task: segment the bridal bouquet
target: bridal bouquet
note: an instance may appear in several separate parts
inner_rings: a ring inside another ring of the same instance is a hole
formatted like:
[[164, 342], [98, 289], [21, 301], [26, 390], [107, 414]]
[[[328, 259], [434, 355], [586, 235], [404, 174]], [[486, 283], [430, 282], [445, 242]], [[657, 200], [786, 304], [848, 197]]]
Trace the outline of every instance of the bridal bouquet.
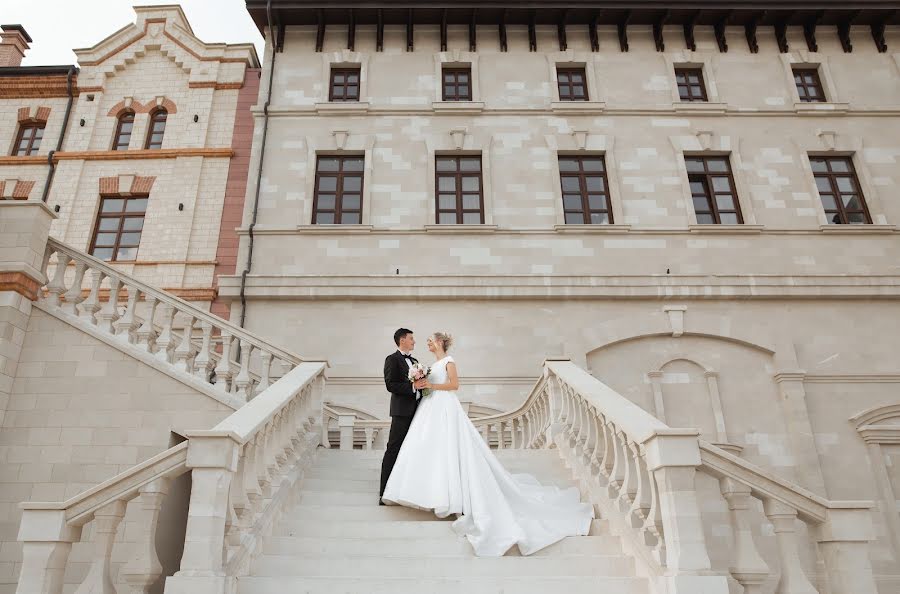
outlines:
[[[414, 363], [410, 369], [408, 374], [408, 378], [411, 383], [414, 383], [426, 377], [431, 372], [430, 368], [420, 363]], [[423, 389], [421, 392], [423, 397], [429, 394], [431, 390]]]

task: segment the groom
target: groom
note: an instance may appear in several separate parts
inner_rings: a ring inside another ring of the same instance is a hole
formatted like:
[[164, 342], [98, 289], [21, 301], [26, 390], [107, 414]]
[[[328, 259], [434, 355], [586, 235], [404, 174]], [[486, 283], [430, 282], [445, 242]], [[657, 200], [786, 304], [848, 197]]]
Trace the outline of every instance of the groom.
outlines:
[[394, 341], [399, 349], [386, 357], [384, 365], [384, 377], [386, 388], [391, 394], [390, 415], [392, 419], [386, 450], [382, 465], [379, 505], [385, 505], [381, 500], [385, 488], [403, 442], [408, 432], [420, 398], [420, 390], [424, 385], [424, 379], [414, 384], [408, 379], [409, 369], [418, 361], [410, 355], [415, 345], [413, 332], [405, 328], [400, 328], [394, 334]]

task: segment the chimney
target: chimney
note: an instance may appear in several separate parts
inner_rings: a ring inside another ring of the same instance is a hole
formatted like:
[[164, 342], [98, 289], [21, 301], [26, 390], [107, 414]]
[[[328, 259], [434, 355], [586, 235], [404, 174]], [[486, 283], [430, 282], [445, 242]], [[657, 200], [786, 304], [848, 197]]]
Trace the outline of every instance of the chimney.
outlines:
[[29, 49], [29, 43], [33, 41], [22, 25], [16, 24], [8, 24], [6, 25], [0, 25], [0, 67], [16, 67], [20, 66], [26, 50]]

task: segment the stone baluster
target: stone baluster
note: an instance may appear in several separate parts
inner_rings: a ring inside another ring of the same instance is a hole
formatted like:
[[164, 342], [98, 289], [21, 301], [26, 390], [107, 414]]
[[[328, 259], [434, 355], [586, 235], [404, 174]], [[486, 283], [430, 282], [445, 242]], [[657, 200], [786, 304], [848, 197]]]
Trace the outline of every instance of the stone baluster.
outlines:
[[201, 320], [200, 325], [202, 332], [202, 342], [198, 353], [194, 361], [194, 375], [203, 381], [208, 383], [213, 364], [211, 353], [211, 342], [213, 326], [211, 322], [205, 320]]
[[639, 528], [643, 526], [650, 508], [650, 496], [647, 481], [647, 476], [649, 473], [646, 468], [646, 462], [641, 454], [639, 444], [629, 439], [628, 444], [635, 482], [635, 493], [629, 513], [632, 527]]
[[136, 312], [137, 304], [140, 298], [141, 293], [138, 287], [132, 287], [126, 284], [125, 288], [128, 294], [128, 300], [124, 314], [113, 323], [114, 330], [116, 337], [125, 342], [131, 342], [132, 334], [141, 324], [141, 320], [137, 319]]
[[797, 510], [775, 499], [768, 498], [763, 500], [765, 514], [772, 524], [775, 532], [781, 566], [781, 574], [776, 593], [781, 594], [818, 594], [818, 592], [808, 579], [803, 571], [799, 554], [796, 531]]
[[818, 529], [817, 540], [827, 574], [830, 594], [877, 594], [878, 590], [874, 577], [869, 552], [870, 542], [875, 539], [872, 518], [872, 510], [868, 506], [854, 508], [831, 508], [827, 511], [826, 520]]
[[[74, 316], [78, 315], [77, 305], [83, 301], [82, 288], [84, 275], [88, 269], [87, 261], [76, 261], [74, 278], [72, 283], [67, 291], [62, 296], [63, 301], [61, 305], [63, 311]], [[66, 267], [62, 267], [63, 273], [65, 273]]]
[[625, 477], [625, 465], [624, 454], [621, 443], [622, 433], [611, 422], [609, 426], [610, 440], [613, 453], [613, 461], [607, 486], [608, 496], [613, 500], [619, 498], [620, 488], [624, 481]]
[[66, 291], [65, 284], [65, 277], [68, 264], [72, 259], [66, 254], [57, 252], [57, 262], [53, 278], [47, 286], [47, 301], [51, 306], [60, 307], [60, 296]]
[[92, 325], [96, 324], [96, 314], [101, 308], [99, 294], [102, 283], [106, 275], [100, 270], [92, 270], [91, 279], [91, 287], [89, 295], [84, 301], [82, 301], [79, 307], [81, 311], [80, 317]]
[[174, 352], [175, 366], [178, 370], [190, 373], [191, 369], [191, 358], [193, 351], [192, 335], [195, 318], [192, 314], [188, 314], [182, 333], [181, 340]]
[[378, 429], [375, 439], [375, 450], [382, 451], [386, 449], [387, 442], [389, 434], [389, 430], [387, 427]]
[[120, 290], [122, 283], [120, 278], [115, 276], [109, 276], [109, 296], [105, 304], [96, 316], [99, 328], [104, 332], [113, 335], [115, 331], [114, 324], [119, 318], [118, 309]]
[[489, 434], [489, 428], [487, 422], [480, 427], [482, 437], [484, 440], [486, 444], [490, 445]]
[[143, 515], [141, 529], [138, 533], [140, 539], [131, 558], [120, 571], [119, 575], [129, 586], [131, 594], [148, 594], [150, 587], [159, 579], [163, 569], [158, 557], [156, 549], [156, 538], [160, 508], [169, 490], [171, 479], [161, 477], [141, 487], [139, 501]]
[[156, 357], [163, 362], [170, 362], [170, 352], [174, 347], [174, 337], [172, 332], [172, 328], [175, 314], [175, 310], [174, 306], [168, 303], [162, 303], [162, 329], [157, 338], [156, 343], [157, 348]]
[[278, 439], [278, 426], [281, 416], [280, 411], [268, 424], [266, 429], [267, 433], [266, 452], [266, 464], [270, 487], [272, 494], [276, 491], [281, 482], [282, 477], [279, 472], [277, 457], [278, 453], [281, 449]]
[[628, 445], [629, 440], [627, 436], [624, 432], [618, 432], [619, 447], [617, 451], [622, 454], [623, 468], [623, 480], [618, 492], [617, 504], [620, 511], [627, 512], [631, 509], [636, 493], [636, 485], [635, 480], [637, 468]]
[[651, 553], [658, 564], [662, 567], [666, 566], [665, 550], [664, 529], [659, 501], [658, 490], [654, 473], [649, 470], [646, 459], [646, 451], [642, 448], [642, 457], [645, 467], [648, 468], [647, 485], [650, 496], [650, 505], [641, 533], [644, 544], [651, 548]]
[[231, 361], [230, 362], [233, 337], [227, 330], [222, 329], [221, 333], [222, 351], [218, 363], [215, 368], [216, 384], [217, 389], [225, 393], [229, 393], [229, 387], [232, 378]]
[[95, 526], [94, 543], [94, 556], [88, 573], [81, 585], [76, 589], [75, 594], [117, 594], [110, 574], [112, 549], [118, 527], [125, 514], [127, 502], [122, 500], [116, 500], [104, 506], [95, 512], [93, 521]]
[[65, 510], [37, 510], [25, 509], [22, 514], [18, 539], [22, 544], [22, 558], [16, 594], [62, 594], [66, 565], [73, 542], [77, 542], [81, 535], [81, 527], [68, 526], [65, 516]]
[[750, 510], [751, 491], [749, 486], [730, 478], [722, 478], [719, 482], [721, 492], [729, 507], [734, 538], [734, 550], [732, 563], [729, 570], [734, 578], [743, 588], [744, 594], [759, 594], [762, 590], [762, 584], [769, 575], [768, 567], [760, 555], [752, 537]]
[[240, 370], [234, 382], [236, 386], [238, 396], [247, 402], [251, 397], [250, 387], [251, 383], [250, 372], [250, 358], [252, 346], [250, 342], [245, 339], [241, 339], [240, 342]]
[[251, 514], [261, 510], [261, 506], [263, 494], [259, 483], [258, 460], [259, 459], [258, 452], [260, 445], [260, 438], [258, 433], [252, 441], [248, 442], [248, 448], [245, 452], [243, 457], [244, 461], [244, 472], [242, 476], [243, 484], [243, 490], [249, 502], [250, 508], [244, 513]]
[[600, 472], [602, 465], [603, 456], [605, 455], [606, 445], [606, 435], [604, 429], [604, 424], [601, 416], [598, 411], [594, 410], [590, 420], [593, 426], [594, 442], [594, 448], [591, 454], [590, 459], [589, 468], [592, 475], [596, 478], [602, 476]]
[[147, 314], [139, 328], [135, 331], [136, 342], [137, 346], [149, 353], [152, 352], [156, 339], [156, 330], [154, 324], [154, 320], [156, 309], [159, 303], [159, 299], [147, 294]]
[[257, 393], [260, 393], [269, 387], [270, 383], [271, 365], [273, 357], [272, 353], [265, 350], [261, 350], [260, 355], [261, 366], [260, 379], [257, 389]]
[[584, 442], [581, 451], [581, 462], [586, 468], [590, 469], [593, 462], [593, 457], [597, 444], [599, 440], [596, 431], [596, 426], [594, 422], [595, 416], [592, 408], [587, 402], [583, 402], [582, 420], [584, 427]]
[[258, 481], [263, 498], [267, 498], [271, 496], [271, 479], [268, 471], [267, 458], [267, 450], [270, 446], [271, 437], [268, 430], [268, 424], [259, 430], [259, 435], [258, 446], [256, 449], [256, 468]]
[[250, 454], [252, 450], [252, 439], [242, 446], [238, 460], [237, 468], [231, 488], [230, 505], [235, 515], [231, 525], [232, 531], [239, 534], [242, 530], [250, 527], [249, 519], [251, 515], [252, 504], [249, 498], [247, 488], [247, 476], [252, 473]]
[[510, 425], [511, 443], [510, 445], [512, 449], [522, 449], [520, 433], [521, 423], [520, 418], [514, 418], [510, 420]]
[[342, 414], [338, 416], [338, 424], [340, 437], [339, 446], [341, 450], [353, 450], [353, 432], [355, 417], [353, 414]]
[[183, 552], [179, 572], [166, 579], [165, 594], [196, 594], [200, 592], [224, 592], [227, 580], [223, 570], [223, 558], [225, 550], [225, 525], [228, 512], [230, 487], [237, 465], [240, 446], [231, 436], [214, 431], [186, 432], [189, 440], [187, 465], [191, 470], [191, 490]]

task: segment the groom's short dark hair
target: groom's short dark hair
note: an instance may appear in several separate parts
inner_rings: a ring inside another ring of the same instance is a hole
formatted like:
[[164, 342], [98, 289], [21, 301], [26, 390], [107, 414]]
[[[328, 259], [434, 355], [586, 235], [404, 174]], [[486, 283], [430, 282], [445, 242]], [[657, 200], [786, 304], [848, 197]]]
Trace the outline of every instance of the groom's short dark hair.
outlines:
[[394, 341], [397, 346], [399, 346], [399, 341], [406, 336], [413, 333], [413, 331], [406, 328], [399, 328], [394, 334]]

